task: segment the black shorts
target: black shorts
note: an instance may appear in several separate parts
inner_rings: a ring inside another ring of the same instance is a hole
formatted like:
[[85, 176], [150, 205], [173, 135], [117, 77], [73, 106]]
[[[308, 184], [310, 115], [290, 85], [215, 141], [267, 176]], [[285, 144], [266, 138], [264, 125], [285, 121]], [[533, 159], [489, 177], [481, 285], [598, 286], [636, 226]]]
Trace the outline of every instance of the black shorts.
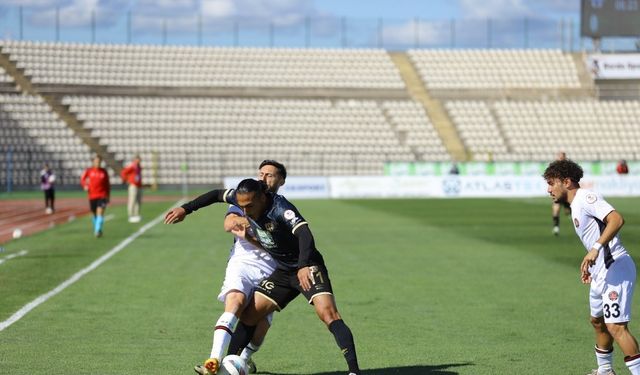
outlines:
[[108, 199], [104, 198], [98, 198], [100, 199], [95, 199], [89, 200], [91, 212], [95, 215], [97, 211], [97, 208], [106, 208], [108, 201]]
[[311, 280], [311, 289], [307, 291], [303, 291], [300, 285], [297, 275], [297, 270], [289, 271], [278, 268], [268, 277], [260, 282], [255, 292], [264, 296], [276, 304], [277, 310], [281, 310], [301, 293], [302, 293], [310, 304], [314, 297], [321, 294], [333, 294], [332, 288], [327, 269], [323, 266], [315, 265], [311, 267], [312, 282]]

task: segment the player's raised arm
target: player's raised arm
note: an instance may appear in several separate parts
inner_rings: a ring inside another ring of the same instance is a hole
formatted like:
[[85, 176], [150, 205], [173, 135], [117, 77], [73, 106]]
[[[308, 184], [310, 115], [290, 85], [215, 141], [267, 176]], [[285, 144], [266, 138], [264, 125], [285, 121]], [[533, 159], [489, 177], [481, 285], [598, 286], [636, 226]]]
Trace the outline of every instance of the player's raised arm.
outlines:
[[183, 220], [189, 214], [199, 209], [215, 203], [227, 202], [225, 200], [233, 190], [229, 189], [215, 189], [201, 195], [193, 200], [171, 210], [166, 215], [164, 221], [165, 224], [174, 224]]

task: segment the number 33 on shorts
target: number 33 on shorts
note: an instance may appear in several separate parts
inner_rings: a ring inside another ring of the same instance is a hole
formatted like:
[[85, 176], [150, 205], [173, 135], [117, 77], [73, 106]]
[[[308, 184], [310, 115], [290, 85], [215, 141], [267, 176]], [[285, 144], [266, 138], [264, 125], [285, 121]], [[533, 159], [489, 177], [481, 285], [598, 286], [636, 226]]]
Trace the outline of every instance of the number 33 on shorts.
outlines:
[[616, 318], [620, 317], [620, 305], [617, 303], [613, 303], [611, 304], [604, 304], [603, 307], [604, 314], [604, 318], [612, 318], [610, 317]]

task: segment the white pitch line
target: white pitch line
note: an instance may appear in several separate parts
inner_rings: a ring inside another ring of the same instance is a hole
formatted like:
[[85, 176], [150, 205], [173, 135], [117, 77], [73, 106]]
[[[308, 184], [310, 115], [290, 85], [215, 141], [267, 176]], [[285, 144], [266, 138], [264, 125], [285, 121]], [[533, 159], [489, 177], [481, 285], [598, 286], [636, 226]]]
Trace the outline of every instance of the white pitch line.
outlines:
[[20, 251], [20, 252], [8, 255], [0, 260], [0, 265], [8, 260], [15, 258], [19, 256], [23, 256], [27, 254], [29, 252], [26, 250], [25, 250]]
[[104, 221], [107, 222], [115, 218], [115, 215], [113, 214], [109, 214], [104, 217]]
[[[24, 306], [5, 321], [0, 322], [0, 332], [19, 320], [32, 310], [61, 292], [69, 286], [73, 284], [85, 275], [94, 270], [114, 255], [121, 251], [138, 237], [164, 219], [165, 212], [152, 221], [146, 224], [111, 250], [93, 262], [88, 266], [75, 274], [52, 290], [38, 297]], [[176, 204], [179, 205], [183, 202], [181, 201]]]

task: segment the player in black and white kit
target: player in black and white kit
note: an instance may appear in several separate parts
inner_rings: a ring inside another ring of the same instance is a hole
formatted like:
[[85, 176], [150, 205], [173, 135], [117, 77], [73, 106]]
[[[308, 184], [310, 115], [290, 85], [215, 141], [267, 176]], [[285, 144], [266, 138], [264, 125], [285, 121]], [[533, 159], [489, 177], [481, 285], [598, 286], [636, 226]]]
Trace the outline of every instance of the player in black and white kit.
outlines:
[[614, 340], [625, 354], [625, 363], [631, 374], [640, 374], [640, 355], [637, 341], [628, 330], [628, 324], [631, 318], [632, 299], [636, 278], [636, 270], [634, 262], [624, 247], [618, 235], [620, 229], [624, 223], [623, 218], [600, 194], [580, 187], [579, 182], [583, 175], [582, 167], [570, 160], [556, 160], [549, 165], [543, 175], [548, 185], [548, 192], [554, 201], [559, 203], [566, 202], [570, 203], [572, 220], [577, 234], [587, 251], [581, 265], [581, 279], [583, 283], [590, 284], [590, 306], [591, 322], [595, 330], [596, 338], [595, 352], [598, 368], [593, 370], [589, 375], [611, 375], [615, 373], [612, 367]]
[[[304, 295], [333, 335], [347, 362], [350, 375], [360, 375], [355, 346], [351, 331], [341, 318], [337, 309], [328, 273], [322, 256], [315, 246], [315, 241], [306, 221], [294, 206], [283, 196], [268, 192], [264, 183], [251, 179], [245, 179], [239, 183], [237, 189], [213, 190], [168, 213], [165, 218], [165, 223], [171, 224], [184, 220], [184, 215], [211, 204], [224, 202], [235, 205], [244, 211], [246, 221], [238, 224], [250, 228], [257, 241], [273, 258], [277, 264], [276, 270], [257, 287], [254, 297], [241, 316], [241, 320], [247, 327], [254, 327], [261, 319], [274, 311], [279, 311], [300, 294]], [[252, 335], [249, 329], [244, 345]]]

